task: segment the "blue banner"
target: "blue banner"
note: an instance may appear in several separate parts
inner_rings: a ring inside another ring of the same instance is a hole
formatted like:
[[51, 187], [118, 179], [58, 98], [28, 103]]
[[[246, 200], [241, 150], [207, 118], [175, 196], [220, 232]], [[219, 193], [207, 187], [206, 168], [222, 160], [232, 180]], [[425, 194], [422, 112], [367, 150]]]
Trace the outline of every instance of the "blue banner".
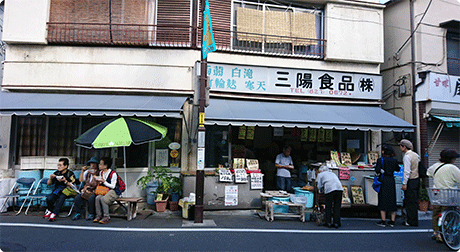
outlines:
[[216, 47], [212, 28], [212, 24], [211, 17], [208, 0], [206, 0], [205, 8], [203, 14], [203, 26], [202, 43], [202, 47], [203, 59], [207, 58], [208, 53], [215, 51], [216, 51]]

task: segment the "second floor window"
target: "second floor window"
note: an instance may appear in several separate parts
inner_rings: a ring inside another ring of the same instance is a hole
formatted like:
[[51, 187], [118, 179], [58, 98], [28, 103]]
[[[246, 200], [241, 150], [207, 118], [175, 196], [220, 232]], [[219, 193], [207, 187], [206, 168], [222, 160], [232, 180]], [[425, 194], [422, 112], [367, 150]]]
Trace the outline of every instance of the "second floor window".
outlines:
[[447, 33], [447, 63], [448, 73], [449, 75], [453, 75], [460, 76], [460, 34], [452, 33]]

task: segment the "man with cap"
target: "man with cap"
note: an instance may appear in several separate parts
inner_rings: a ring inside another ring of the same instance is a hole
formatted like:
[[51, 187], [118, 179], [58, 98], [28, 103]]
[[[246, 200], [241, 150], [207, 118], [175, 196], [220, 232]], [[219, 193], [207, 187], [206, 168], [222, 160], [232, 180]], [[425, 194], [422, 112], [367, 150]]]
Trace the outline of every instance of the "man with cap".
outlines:
[[420, 181], [419, 177], [418, 168], [420, 160], [420, 156], [416, 153], [412, 151], [413, 147], [412, 143], [406, 139], [402, 139], [399, 144], [401, 150], [404, 154], [403, 160], [404, 168], [404, 173], [402, 189], [405, 192], [404, 195], [405, 196], [404, 203], [406, 210], [406, 221], [402, 222], [404, 226], [418, 226], [418, 199], [420, 187]]
[[[432, 165], [427, 171], [427, 175], [433, 178], [434, 182], [434, 187], [441, 189], [458, 189], [458, 184], [460, 184], [460, 169], [454, 165], [456, 159], [460, 157], [456, 150], [450, 149], [446, 149], [442, 151], [441, 150], [439, 162]], [[439, 228], [438, 224], [439, 214], [447, 209], [449, 207], [443, 206], [434, 205], [433, 208], [432, 220], [433, 234], [433, 239], [437, 240], [438, 242], [442, 242], [442, 239], [440, 235]]]

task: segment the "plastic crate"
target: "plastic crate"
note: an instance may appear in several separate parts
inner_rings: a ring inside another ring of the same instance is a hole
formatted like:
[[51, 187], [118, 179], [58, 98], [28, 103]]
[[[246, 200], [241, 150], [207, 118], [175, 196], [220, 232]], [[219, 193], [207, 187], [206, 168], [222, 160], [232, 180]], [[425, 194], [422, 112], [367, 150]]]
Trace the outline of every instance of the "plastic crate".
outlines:
[[[276, 213], [288, 213], [289, 211], [289, 206], [285, 205], [273, 205], [273, 212]], [[289, 197], [283, 198], [273, 197], [268, 200], [273, 201], [280, 201], [289, 202], [290, 200], [290, 198]]]
[[307, 198], [307, 202], [305, 204], [306, 208], [311, 208], [313, 207], [314, 197], [314, 193], [309, 191], [303, 190], [297, 187], [293, 188], [296, 195], [301, 196], [303, 196]]
[[428, 188], [427, 190], [429, 195], [430, 201], [432, 205], [447, 206], [460, 206], [460, 189], [444, 189]]

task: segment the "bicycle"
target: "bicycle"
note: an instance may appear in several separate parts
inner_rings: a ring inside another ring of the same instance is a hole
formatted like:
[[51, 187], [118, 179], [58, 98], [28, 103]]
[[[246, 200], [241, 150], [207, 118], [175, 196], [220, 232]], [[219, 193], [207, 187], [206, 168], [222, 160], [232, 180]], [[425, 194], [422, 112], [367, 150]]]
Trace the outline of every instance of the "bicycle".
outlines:
[[432, 205], [447, 206], [448, 209], [442, 212], [438, 222], [444, 242], [450, 249], [456, 251], [460, 250], [460, 189], [446, 189], [428, 188], [427, 190], [429, 195], [430, 201]]

